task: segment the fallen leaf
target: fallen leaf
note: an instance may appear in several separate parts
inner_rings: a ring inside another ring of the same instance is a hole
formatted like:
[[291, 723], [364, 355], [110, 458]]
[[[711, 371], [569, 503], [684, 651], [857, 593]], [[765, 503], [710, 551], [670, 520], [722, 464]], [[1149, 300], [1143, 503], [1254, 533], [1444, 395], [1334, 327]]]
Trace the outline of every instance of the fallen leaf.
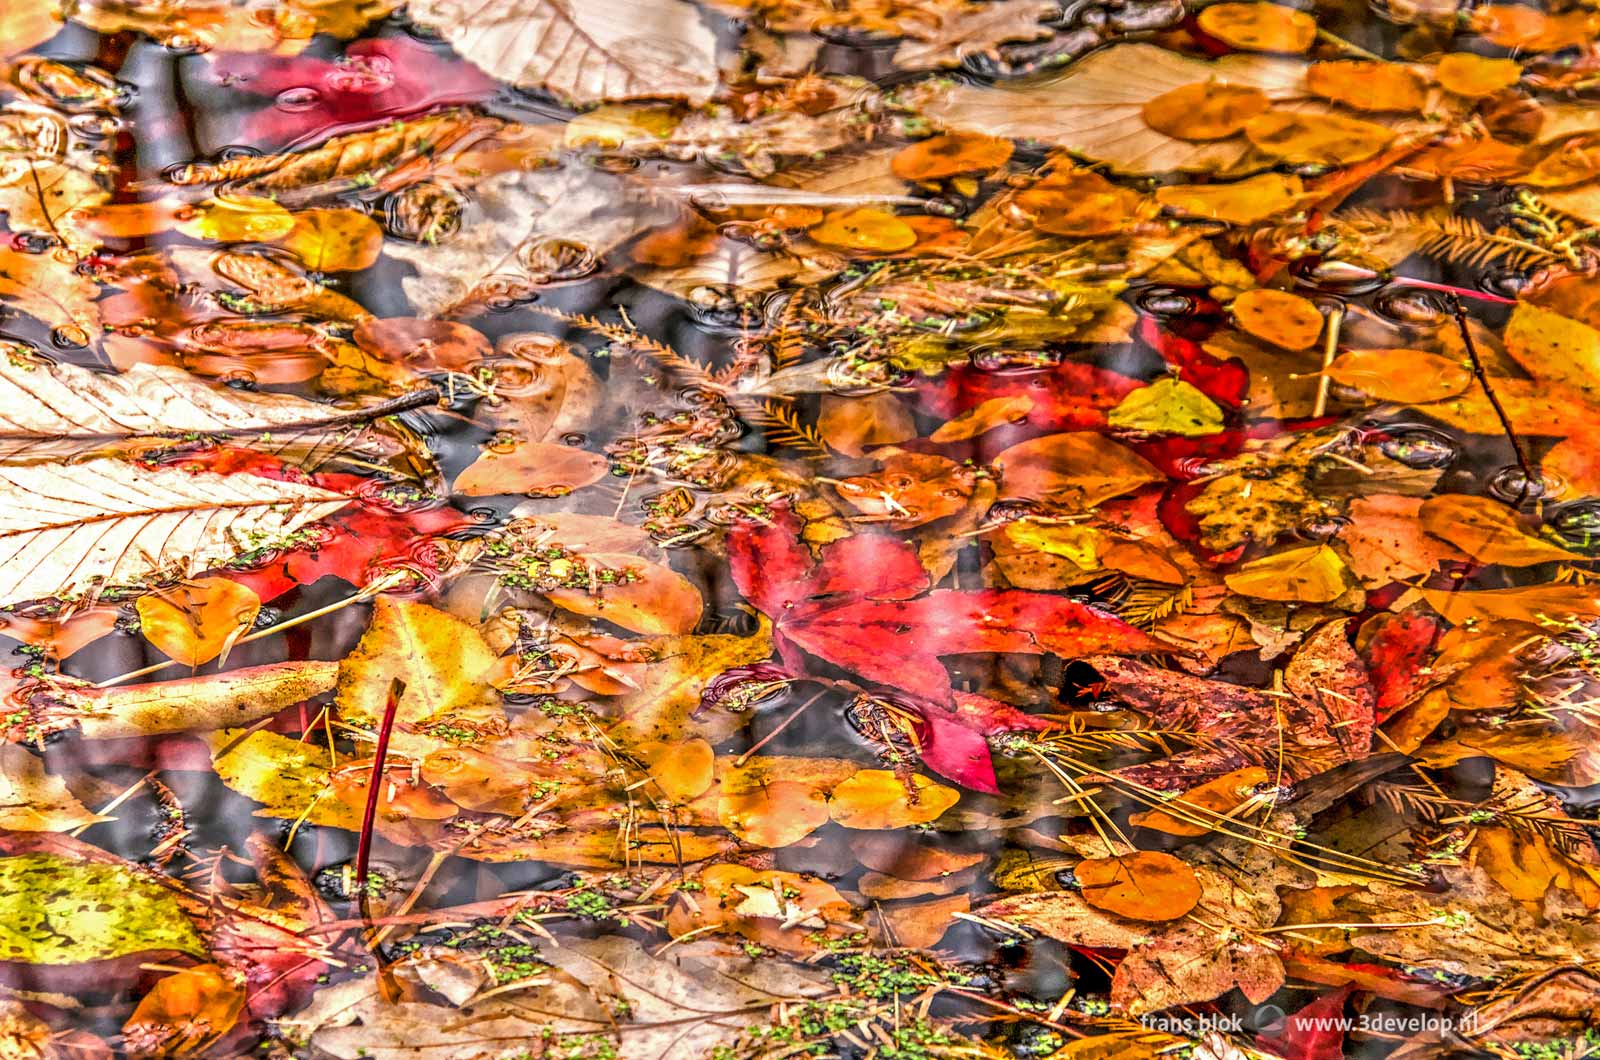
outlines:
[[1273, 103], [1261, 89], [1246, 85], [1235, 85], [1220, 81], [1205, 81], [1180, 86], [1150, 100], [1143, 105], [1141, 116], [1146, 126], [1162, 134], [1183, 140], [1201, 142], [1225, 139], [1241, 132], [1250, 119], [1267, 111]]
[[1001, 472], [1001, 497], [1031, 497], [1085, 511], [1104, 501], [1163, 479], [1159, 471], [1129, 448], [1092, 431], [1048, 435], [1015, 445], [999, 453], [992, 462]]
[[318, 272], [341, 272], [365, 269], [376, 263], [383, 249], [383, 232], [376, 222], [363, 213], [346, 208], [305, 210], [293, 214], [291, 227], [275, 241], [295, 255], [308, 269]]
[[1011, 140], [976, 133], [942, 134], [910, 145], [896, 153], [891, 161], [891, 168], [895, 175], [906, 181], [934, 181], [966, 173], [986, 173], [1004, 165], [1012, 155], [1013, 147]]
[[[32, 965], [75, 965], [139, 954], [175, 953], [202, 956], [206, 951], [203, 941], [169, 889], [151, 881], [147, 876], [118, 861], [76, 861], [55, 853], [23, 853], [0, 857], [0, 907], [5, 913], [0, 925], [0, 959]], [[51, 929], [51, 925], [72, 925], [70, 934]]]
[[1366, 160], [1384, 150], [1394, 139], [1394, 133], [1383, 125], [1333, 114], [1300, 113], [1274, 110], [1253, 118], [1245, 124], [1244, 135], [1256, 148], [1266, 154], [1290, 163], [1342, 166]]
[[1307, 194], [1299, 176], [1267, 173], [1230, 183], [1168, 185], [1156, 190], [1156, 200], [1164, 206], [1186, 215], [1241, 225], [1253, 224], [1296, 209], [1305, 201]]
[[229, 1033], [243, 1012], [246, 999], [243, 987], [219, 965], [207, 963], [184, 969], [161, 978], [141, 1000], [123, 1026], [123, 1035], [130, 1054], [137, 1056], [192, 1056]]
[[1197, 17], [1197, 24], [1204, 32], [1234, 47], [1249, 51], [1300, 53], [1308, 50], [1316, 37], [1317, 27], [1315, 20], [1307, 13], [1283, 6], [1261, 2], [1225, 2], [1209, 5], [1202, 9]]
[[1117, 429], [1142, 432], [1172, 434], [1187, 437], [1198, 437], [1217, 434], [1224, 429], [1225, 419], [1222, 409], [1203, 392], [1191, 384], [1173, 376], [1165, 376], [1142, 389], [1133, 392], [1107, 414], [1107, 425]]
[[1201, 885], [1192, 868], [1173, 855], [1154, 851], [1134, 851], [1117, 857], [1085, 859], [1074, 868], [1085, 901], [1094, 907], [1131, 919], [1147, 921], [1166, 921], [1184, 917], [1201, 898]]
[[1529, 566], [1541, 563], [1563, 561], [1581, 561], [1584, 557], [1534, 536], [1524, 529], [1514, 509], [1489, 497], [1450, 494], [1430, 498], [1421, 505], [1420, 516], [1422, 526], [1432, 535], [1449, 542], [1480, 562], [1510, 566]]
[[1399, 63], [1364, 60], [1336, 60], [1312, 63], [1307, 69], [1306, 84], [1311, 93], [1356, 110], [1378, 112], [1419, 112], [1426, 105], [1427, 79], [1412, 67]]
[[1260, 599], [1295, 602], [1328, 603], [1344, 595], [1351, 586], [1350, 573], [1343, 561], [1331, 547], [1324, 544], [1287, 550], [1244, 563], [1224, 577], [1232, 591]]
[[829, 791], [828, 812], [833, 820], [849, 829], [893, 829], [929, 823], [935, 820], [960, 799], [959, 791], [934, 783], [919, 775], [903, 777], [891, 770], [860, 770]]
[[1466, 52], [1448, 54], [1440, 58], [1434, 73], [1441, 86], [1452, 93], [1474, 99], [1490, 96], [1517, 83], [1522, 75], [1521, 65], [1514, 60], [1489, 58]]
[[520, 493], [540, 497], [563, 496], [602, 480], [611, 466], [605, 457], [576, 447], [545, 442], [516, 441], [509, 447], [490, 446], [456, 478], [453, 487], [455, 493], [472, 497]]
[[1345, 351], [1339, 354], [1328, 367], [1326, 374], [1335, 382], [1355, 389], [1375, 399], [1410, 404], [1425, 404], [1458, 396], [1474, 384], [1470, 367], [1455, 359], [1421, 350], [1405, 349], [1365, 349]]
[[1231, 304], [1230, 310], [1240, 329], [1257, 338], [1286, 350], [1303, 350], [1312, 347], [1322, 334], [1325, 323], [1322, 313], [1315, 304], [1297, 294], [1268, 288], [1258, 288], [1241, 293]]
[[916, 231], [905, 221], [895, 215], [882, 210], [868, 207], [858, 207], [853, 209], [833, 211], [825, 215], [821, 223], [809, 230], [809, 235], [819, 243], [849, 250], [873, 253], [892, 253], [908, 249], [917, 243]]
[[250, 588], [226, 577], [213, 577], [188, 581], [144, 595], [136, 603], [141, 630], [149, 641], [175, 661], [193, 668], [225, 654], [236, 639], [254, 624], [261, 600]]

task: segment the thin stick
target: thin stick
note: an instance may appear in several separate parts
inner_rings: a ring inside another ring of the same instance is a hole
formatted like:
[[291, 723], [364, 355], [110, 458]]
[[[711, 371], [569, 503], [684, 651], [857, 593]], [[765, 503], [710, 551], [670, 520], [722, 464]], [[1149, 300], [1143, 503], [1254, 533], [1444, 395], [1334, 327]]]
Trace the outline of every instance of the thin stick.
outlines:
[[355, 873], [357, 895], [364, 912], [373, 832], [380, 788], [383, 780], [388, 744], [400, 700], [405, 691], [405, 682], [396, 677], [391, 685], [381, 725], [378, 733], [374, 765], [370, 777], [361, 830], [359, 834]]
[[1487, 373], [1470, 332], [1467, 316], [1459, 298], [1452, 298], [1452, 312], [1474, 375], [1499, 420], [1504, 433], [1513, 448], [1518, 464], [1523, 474], [1523, 485], [1518, 495], [1517, 504], [1521, 504], [1536, 481], [1542, 482], [1535, 471], [1523, 443], [1506, 412], [1490, 384]]
[[1317, 394], [1312, 415], [1313, 420], [1325, 416], [1331, 385], [1331, 378], [1328, 371], [1337, 353], [1344, 314], [1344, 307], [1340, 305], [1332, 309], [1328, 318], [1321, 370]]
[[814, 695], [794, 711], [770, 732], [740, 756], [733, 764], [737, 767], [742, 767], [748, 759], [777, 736], [803, 713], [807, 709], [829, 691], [825, 688]]

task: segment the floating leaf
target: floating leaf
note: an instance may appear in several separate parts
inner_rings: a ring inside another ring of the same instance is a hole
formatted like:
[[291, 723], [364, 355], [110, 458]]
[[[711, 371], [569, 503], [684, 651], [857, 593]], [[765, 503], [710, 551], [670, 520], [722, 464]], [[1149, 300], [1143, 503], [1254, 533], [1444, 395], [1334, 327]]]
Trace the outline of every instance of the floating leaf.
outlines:
[[175, 661], [193, 668], [225, 654], [236, 639], [254, 624], [261, 602], [256, 593], [247, 586], [226, 577], [211, 577], [182, 583], [144, 595], [137, 602], [141, 630], [148, 640]]
[[1273, 554], [1243, 564], [1224, 577], [1229, 588], [1244, 595], [1266, 600], [1314, 603], [1328, 603], [1344, 595], [1352, 585], [1349, 571], [1337, 552], [1327, 545], [1314, 545]]
[[1287, 350], [1301, 350], [1311, 348], [1321, 335], [1325, 323], [1321, 312], [1315, 304], [1298, 295], [1269, 288], [1257, 288], [1241, 293], [1229, 307], [1240, 329], [1255, 337]]
[[12, 744], [0, 744], [0, 828], [16, 831], [64, 832], [112, 819], [90, 811], [69, 790], [61, 777], [47, 773], [41, 760], [26, 748]]
[[916, 232], [905, 220], [885, 211], [868, 207], [858, 207], [853, 209], [831, 212], [824, 217], [821, 223], [809, 231], [810, 237], [822, 244], [871, 253], [890, 253], [907, 250], [918, 242]]
[[487, 496], [518, 493], [544, 497], [563, 496], [601, 480], [610, 468], [606, 457], [571, 446], [542, 442], [518, 441], [508, 448], [490, 447], [458, 476], [453, 486], [454, 492], [467, 496]]
[[1172, 376], [1166, 376], [1131, 394], [1107, 414], [1108, 425], [1116, 429], [1194, 437], [1215, 434], [1223, 430], [1225, 418], [1222, 409], [1204, 393], [1189, 383]]
[[1469, 24], [1472, 30], [1500, 47], [1537, 53], [1556, 51], [1590, 43], [1600, 29], [1600, 14], [1581, 8], [1551, 15], [1537, 8], [1522, 5], [1492, 4], [1472, 9]]
[[[25, 853], [0, 858], [0, 960], [39, 965], [73, 965], [143, 953], [174, 952], [199, 956], [206, 953], [205, 945], [170, 890], [155, 883], [121, 862], [75, 861], [54, 853]], [[69, 925], [70, 933], [58, 930]]]
[[1514, 60], [1488, 58], [1471, 53], [1449, 53], [1440, 59], [1435, 70], [1435, 75], [1441, 86], [1452, 93], [1474, 99], [1493, 95], [1517, 83], [1522, 75], [1521, 65]]
[[1074, 432], [1049, 435], [1015, 445], [1001, 452], [993, 461], [1002, 473], [1001, 492], [1005, 497], [1032, 497], [1086, 510], [1106, 500], [1164, 478], [1154, 467], [1127, 447], [1094, 432]]
[[354, 210], [341, 208], [304, 210], [293, 215], [291, 228], [275, 241], [296, 256], [308, 269], [318, 272], [339, 272], [365, 269], [377, 262], [383, 247], [383, 232], [377, 224], [365, 214]]
[[959, 791], [935, 783], [920, 775], [902, 776], [891, 770], [864, 770], [857, 772], [833, 788], [829, 794], [828, 810], [832, 820], [850, 829], [892, 829], [929, 823], [935, 820], [960, 799]]
[[1364, 60], [1337, 60], [1313, 63], [1307, 70], [1306, 83], [1311, 92], [1323, 98], [1357, 110], [1380, 112], [1419, 112], [1426, 103], [1427, 81], [1418, 71], [1404, 64]]
[[227, 562], [249, 548], [277, 547], [289, 542], [296, 531], [347, 506], [351, 498], [317, 487], [243, 474], [224, 475], [167, 468], [153, 469], [117, 460], [101, 459], [78, 464], [0, 467], [0, 538], [11, 556], [0, 584], [0, 605], [50, 597], [93, 596], [105, 587], [135, 585], [156, 574], [190, 576]]
[[1252, 118], [1244, 127], [1244, 134], [1253, 145], [1264, 153], [1290, 163], [1342, 166], [1362, 161], [1380, 153], [1394, 138], [1394, 133], [1384, 126], [1335, 114], [1300, 113], [1277, 110]]
[[1144, 103], [1141, 115], [1146, 125], [1156, 131], [1178, 139], [1201, 142], [1224, 139], [1241, 132], [1248, 121], [1271, 108], [1271, 100], [1258, 87], [1215, 81], [1206, 81], [1180, 86]]
[[1316, 38], [1317, 28], [1315, 20], [1308, 14], [1291, 8], [1263, 2], [1223, 2], [1202, 8], [1196, 22], [1204, 32], [1234, 47], [1249, 51], [1299, 53], [1307, 51]]
[[1306, 198], [1306, 192], [1299, 176], [1268, 173], [1232, 183], [1193, 185], [1170, 185], [1157, 189], [1156, 200], [1162, 205], [1187, 215], [1241, 225], [1253, 224], [1298, 208]]
[[741, 839], [756, 846], [783, 847], [797, 842], [828, 821], [829, 809], [825, 794], [812, 785], [796, 781], [773, 780], [742, 791], [726, 793], [718, 799], [717, 812], [719, 821]]
[[1033, 407], [1033, 399], [1025, 394], [988, 399], [947, 421], [934, 431], [929, 437], [932, 442], [944, 442], [964, 440], [976, 437], [994, 428], [1024, 419]]
[[1411, 404], [1424, 404], [1453, 397], [1466, 391], [1474, 383], [1470, 368], [1459, 360], [1421, 350], [1403, 349], [1348, 350], [1338, 355], [1326, 370], [1330, 379], [1379, 400]]
[[1170, 854], [1153, 851], [1136, 851], [1115, 857], [1085, 859], [1074, 868], [1085, 901], [1098, 908], [1135, 920], [1158, 921], [1174, 920], [1188, 913], [1201, 898], [1201, 885], [1192, 867]]
[[966, 173], [985, 173], [1003, 166], [1011, 157], [1013, 146], [1010, 140], [976, 133], [957, 133], [936, 136], [910, 145], [897, 152], [891, 161], [891, 168], [895, 175], [906, 181], [934, 181]]
[[1428, 533], [1449, 542], [1480, 562], [1516, 566], [1527, 566], [1549, 562], [1582, 560], [1581, 556], [1532, 535], [1523, 528], [1514, 509], [1489, 497], [1452, 494], [1430, 498], [1422, 504], [1420, 512], [1421, 523]]
[[181, 1056], [192, 1055], [226, 1035], [236, 1024], [245, 1007], [246, 995], [242, 984], [217, 965], [207, 963], [184, 969], [159, 979], [143, 998], [124, 1024], [123, 1034], [131, 1053], [138, 1055]]
[[538, 89], [575, 104], [641, 99], [684, 98], [696, 103], [706, 102], [717, 83], [716, 39], [692, 5], [682, 0], [587, 0], [572, 5], [563, 0], [426, 0], [409, 8], [411, 17], [436, 30], [462, 56], [490, 75], [525, 88]]

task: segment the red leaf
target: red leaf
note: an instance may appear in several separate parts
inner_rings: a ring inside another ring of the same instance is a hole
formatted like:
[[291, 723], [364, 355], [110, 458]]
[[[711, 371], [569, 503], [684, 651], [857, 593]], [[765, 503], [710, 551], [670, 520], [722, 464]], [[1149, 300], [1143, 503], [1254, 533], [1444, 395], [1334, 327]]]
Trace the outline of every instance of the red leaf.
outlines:
[[1344, 1055], [1344, 1037], [1346, 1021], [1343, 1016], [1344, 1007], [1352, 988], [1347, 986], [1316, 999], [1283, 1020], [1281, 1028], [1271, 1035], [1258, 1035], [1257, 1043], [1287, 1060], [1341, 1060]]
[[1414, 609], [1402, 613], [1380, 615], [1372, 620], [1374, 631], [1362, 654], [1376, 692], [1377, 720], [1382, 721], [1422, 690], [1426, 682], [1422, 669], [1432, 657], [1443, 629], [1442, 624], [1430, 614]]
[[767, 523], [736, 523], [728, 537], [729, 562], [735, 582], [751, 603], [773, 619], [781, 657], [792, 670], [803, 664], [793, 647], [875, 683], [915, 695], [925, 722], [923, 760], [930, 769], [977, 790], [995, 791], [995, 779], [982, 736], [1014, 729], [1049, 727], [1046, 722], [984, 697], [955, 692], [940, 656], [976, 653], [1051, 653], [1066, 656], [1164, 651], [1160, 643], [1112, 615], [1053, 594], [1020, 590], [941, 590], [917, 596], [929, 583], [911, 545], [894, 538], [863, 534], [828, 545], [814, 561], [800, 538], [801, 523], [791, 512], [779, 510]]
[[212, 62], [218, 82], [275, 99], [273, 104], [247, 117], [238, 138], [261, 145], [280, 146], [420, 113], [442, 106], [474, 103], [496, 94], [500, 86], [474, 67], [411, 38], [399, 37], [358, 41], [348, 46], [343, 57], [332, 61], [308, 56], [286, 58], [263, 54], [219, 54]]
[[1092, 365], [1070, 362], [1048, 368], [995, 372], [965, 364], [951, 369], [934, 381], [919, 385], [918, 400], [927, 410], [948, 419], [991, 399], [1026, 395], [1033, 402], [1025, 422], [1042, 432], [1097, 430], [1106, 428], [1106, 413], [1134, 391], [1145, 387], [1144, 382]]

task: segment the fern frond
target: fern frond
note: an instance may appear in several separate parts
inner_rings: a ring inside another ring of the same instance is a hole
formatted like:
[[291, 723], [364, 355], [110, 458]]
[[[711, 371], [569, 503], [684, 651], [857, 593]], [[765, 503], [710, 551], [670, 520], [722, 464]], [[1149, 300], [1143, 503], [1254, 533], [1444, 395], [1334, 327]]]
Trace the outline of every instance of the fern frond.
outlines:
[[1522, 268], [1559, 262], [1562, 255], [1502, 230], [1490, 231], [1477, 221], [1444, 210], [1416, 211], [1382, 211], [1365, 208], [1352, 208], [1337, 215], [1335, 221], [1358, 232], [1362, 238], [1373, 241], [1397, 238], [1410, 238], [1413, 252], [1471, 268], [1481, 268], [1492, 265]]
[[814, 426], [804, 423], [794, 409], [776, 400], [766, 399], [746, 413], [752, 420], [767, 429], [767, 441], [805, 451], [814, 456], [828, 456], [828, 450], [820, 434]]

